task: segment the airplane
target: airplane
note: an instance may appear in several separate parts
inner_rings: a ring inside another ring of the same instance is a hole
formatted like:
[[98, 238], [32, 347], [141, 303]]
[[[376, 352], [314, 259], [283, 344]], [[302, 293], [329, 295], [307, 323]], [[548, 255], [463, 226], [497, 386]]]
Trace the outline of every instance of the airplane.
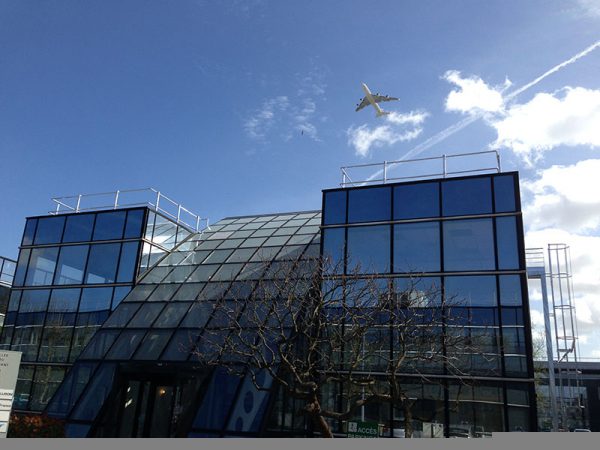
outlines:
[[373, 95], [365, 83], [361, 83], [364, 91], [366, 95], [362, 98], [355, 111], [357, 112], [370, 104], [375, 108], [376, 112], [376, 118], [385, 115], [390, 114], [390, 112], [383, 111], [377, 103], [396, 100], [400, 100], [398, 98], [385, 95], [379, 95], [379, 93]]

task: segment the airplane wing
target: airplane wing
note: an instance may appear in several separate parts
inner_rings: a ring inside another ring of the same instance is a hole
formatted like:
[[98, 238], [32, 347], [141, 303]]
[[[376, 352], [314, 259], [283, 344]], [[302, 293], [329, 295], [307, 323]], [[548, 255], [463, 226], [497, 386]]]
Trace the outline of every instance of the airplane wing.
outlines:
[[370, 104], [366, 97], [364, 97], [361, 102], [361, 103], [357, 105], [356, 112], [362, 109]]
[[399, 100], [399, 99], [395, 97], [391, 97], [386, 95], [373, 95], [373, 99], [374, 99], [376, 103], [390, 101]]

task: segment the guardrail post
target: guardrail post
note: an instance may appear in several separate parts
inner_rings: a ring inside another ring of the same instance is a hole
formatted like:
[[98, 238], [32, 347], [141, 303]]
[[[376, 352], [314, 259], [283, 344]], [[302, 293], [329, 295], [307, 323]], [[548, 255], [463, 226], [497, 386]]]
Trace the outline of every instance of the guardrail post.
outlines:
[[447, 159], [446, 154], [444, 154], [442, 155], [443, 161], [443, 178], [446, 178], [447, 170]]
[[78, 197], [76, 207], [76, 211], [74, 211], [78, 213], [80, 210], [80, 206], [82, 195], [83, 194], [79, 194]]
[[177, 221], [178, 225], [180, 221], [181, 210], [181, 206], [182, 205], [178, 204]]
[[55, 213], [58, 213], [60, 209], [60, 202], [56, 202], [56, 209]]
[[383, 164], [383, 182], [385, 185], [387, 178], [387, 161], [384, 161]]
[[117, 209], [118, 205], [119, 194], [120, 192], [118, 189], [116, 192], [114, 204], [114, 209]]
[[501, 166], [500, 155], [498, 151], [496, 150], [497, 168], [499, 174], [501, 171]]
[[341, 187], [345, 187], [346, 183], [346, 174], [344, 169], [342, 167], [342, 183]]
[[159, 206], [160, 196], [161, 196], [160, 191], [157, 191], [157, 195], [155, 207], [157, 212], [159, 210]]
[[200, 216], [196, 216], [196, 231], [198, 232], [199, 230]]

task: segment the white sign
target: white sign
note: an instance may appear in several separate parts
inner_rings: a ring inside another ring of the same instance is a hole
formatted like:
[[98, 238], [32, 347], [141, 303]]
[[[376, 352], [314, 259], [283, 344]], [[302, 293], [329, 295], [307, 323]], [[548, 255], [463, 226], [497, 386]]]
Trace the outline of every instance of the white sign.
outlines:
[[2, 350], [0, 353], [0, 438], [6, 437], [8, 429], [8, 425], [19, 370], [21, 358], [21, 352], [7, 351]]

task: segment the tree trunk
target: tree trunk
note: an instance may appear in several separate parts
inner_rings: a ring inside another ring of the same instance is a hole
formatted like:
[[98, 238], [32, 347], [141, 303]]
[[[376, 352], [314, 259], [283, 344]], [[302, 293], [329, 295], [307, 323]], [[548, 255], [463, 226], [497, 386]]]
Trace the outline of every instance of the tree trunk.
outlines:
[[413, 432], [413, 425], [412, 406], [411, 402], [407, 401], [403, 401], [403, 405], [405, 424], [405, 438], [412, 438]]
[[306, 410], [308, 414], [311, 418], [317, 430], [321, 432], [321, 437], [328, 438], [334, 438], [330, 426], [322, 415], [319, 401], [316, 395], [313, 395], [310, 401], [306, 406]]

